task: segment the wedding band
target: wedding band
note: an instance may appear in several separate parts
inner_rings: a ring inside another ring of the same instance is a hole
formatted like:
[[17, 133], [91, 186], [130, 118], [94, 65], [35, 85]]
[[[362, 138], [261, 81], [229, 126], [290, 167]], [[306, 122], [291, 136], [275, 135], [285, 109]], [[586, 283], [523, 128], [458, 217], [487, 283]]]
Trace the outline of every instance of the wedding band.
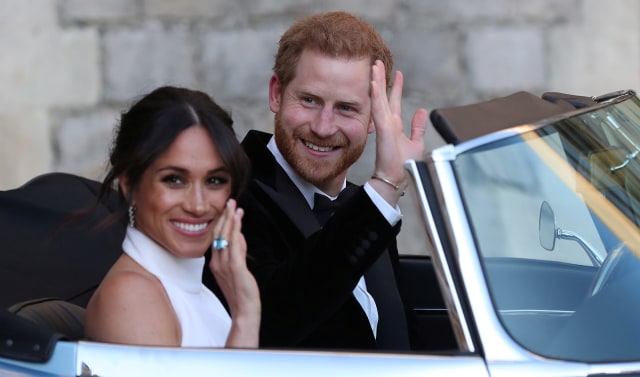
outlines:
[[228, 246], [228, 242], [224, 237], [218, 236], [220, 237], [216, 237], [213, 242], [213, 247], [214, 249], [219, 251], [227, 247]]

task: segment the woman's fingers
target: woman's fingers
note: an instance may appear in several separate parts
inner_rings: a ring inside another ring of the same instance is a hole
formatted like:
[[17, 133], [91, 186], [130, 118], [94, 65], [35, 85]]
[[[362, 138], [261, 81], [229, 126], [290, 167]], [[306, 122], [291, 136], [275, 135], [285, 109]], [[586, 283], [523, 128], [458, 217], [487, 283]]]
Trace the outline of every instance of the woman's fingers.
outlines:
[[220, 251], [220, 249], [228, 248], [231, 242], [230, 235], [231, 229], [233, 225], [233, 217], [236, 210], [236, 204], [233, 199], [229, 199], [226, 204], [224, 209], [217, 220], [214, 226], [213, 233], [214, 239], [213, 246], [216, 251]]
[[238, 208], [234, 212], [229, 222], [231, 224], [229, 237], [231, 244], [232, 252], [233, 256], [237, 257], [239, 262], [241, 262], [244, 266], [246, 263], [245, 259], [246, 255], [246, 243], [243, 235], [241, 232], [242, 222], [242, 218], [244, 213], [242, 209]]
[[233, 215], [235, 212], [236, 205], [234, 199], [229, 199], [226, 204], [225, 210], [223, 211], [222, 228], [219, 234], [219, 236], [229, 241], [230, 231], [233, 221]]
[[244, 213], [242, 209], [236, 208], [236, 200], [230, 199], [214, 228], [214, 238], [223, 238], [227, 241], [227, 245], [224, 249], [218, 250], [213, 250], [210, 267], [218, 279], [229, 280], [229, 284], [233, 282], [234, 275], [239, 271], [246, 270], [246, 242], [241, 232], [242, 218]]

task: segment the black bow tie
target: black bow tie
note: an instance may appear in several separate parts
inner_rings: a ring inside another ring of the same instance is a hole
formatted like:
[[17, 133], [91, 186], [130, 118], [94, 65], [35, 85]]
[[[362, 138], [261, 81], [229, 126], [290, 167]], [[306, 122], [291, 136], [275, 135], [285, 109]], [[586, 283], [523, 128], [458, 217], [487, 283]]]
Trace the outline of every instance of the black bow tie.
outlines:
[[321, 225], [324, 225], [329, 218], [334, 214], [336, 207], [338, 203], [334, 203], [330, 198], [324, 195], [315, 192], [314, 197], [314, 202], [313, 211]]
[[335, 200], [331, 200], [328, 196], [317, 193], [314, 194], [314, 202], [313, 211], [321, 225], [324, 225], [333, 214], [335, 213], [336, 209], [350, 197], [356, 187], [357, 186], [349, 186], [342, 191]]

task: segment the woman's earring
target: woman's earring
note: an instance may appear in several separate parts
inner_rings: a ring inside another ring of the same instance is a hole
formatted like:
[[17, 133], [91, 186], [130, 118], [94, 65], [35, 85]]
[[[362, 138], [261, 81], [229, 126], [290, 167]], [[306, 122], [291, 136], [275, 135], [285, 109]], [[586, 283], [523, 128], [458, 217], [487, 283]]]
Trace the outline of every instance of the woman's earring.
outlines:
[[129, 226], [133, 228], [135, 228], [135, 207], [132, 205], [130, 205], [128, 209], [129, 222]]

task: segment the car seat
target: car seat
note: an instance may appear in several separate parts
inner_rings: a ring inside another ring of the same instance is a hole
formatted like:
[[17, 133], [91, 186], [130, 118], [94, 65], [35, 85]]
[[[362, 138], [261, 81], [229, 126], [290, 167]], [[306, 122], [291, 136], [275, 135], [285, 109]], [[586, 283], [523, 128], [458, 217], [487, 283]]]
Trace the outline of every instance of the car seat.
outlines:
[[84, 335], [84, 319], [85, 309], [78, 305], [56, 298], [40, 298], [17, 303], [9, 307], [8, 311], [33, 322], [53, 332], [58, 334], [64, 339], [75, 341], [83, 339]]

